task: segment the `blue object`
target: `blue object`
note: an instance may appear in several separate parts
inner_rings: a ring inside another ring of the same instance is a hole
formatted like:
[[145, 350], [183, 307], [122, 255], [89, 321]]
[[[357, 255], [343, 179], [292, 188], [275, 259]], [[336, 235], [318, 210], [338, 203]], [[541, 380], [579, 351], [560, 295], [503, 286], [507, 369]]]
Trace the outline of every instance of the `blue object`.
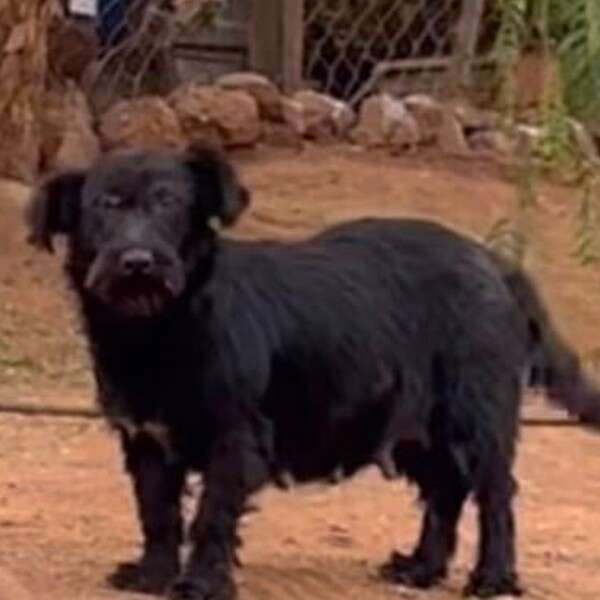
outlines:
[[97, 0], [98, 4], [98, 34], [102, 48], [107, 48], [116, 45], [123, 37], [126, 33], [126, 16], [130, 0]]

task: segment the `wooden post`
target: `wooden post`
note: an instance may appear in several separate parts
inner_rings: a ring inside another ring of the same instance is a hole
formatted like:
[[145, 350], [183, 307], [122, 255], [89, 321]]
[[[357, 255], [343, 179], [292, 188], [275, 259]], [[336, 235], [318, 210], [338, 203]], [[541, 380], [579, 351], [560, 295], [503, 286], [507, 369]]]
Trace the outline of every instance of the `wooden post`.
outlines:
[[475, 55], [480, 29], [485, 7], [485, 0], [463, 0], [462, 6], [462, 10], [455, 34], [455, 47], [453, 63], [453, 67], [451, 70], [451, 88], [456, 91], [461, 88], [468, 88], [471, 84], [471, 68], [473, 59]]
[[282, 0], [283, 8], [283, 18], [282, 27], [283, 31], [282, 42], [282, 85], [284, 93], [291, 93], [298, 90], [302, 86], [303, 74], [304, 30], [304, 0]]
[[281, 42], [281, 29], [280, 25], [282, 17], [281, 0], [252, 0], [249, 33], [249, 60], [250, 68], [267, 76], [276, 82], [280, 84]]
[[249, 64], [250, 68], [267, 76], [282, 87], [283, 91], [287, 93], [294, 91], [301, 85], [302, 75], [303, 41], [303, 18], [304, 0], [253, 0], [250, 19], [249, 36]]

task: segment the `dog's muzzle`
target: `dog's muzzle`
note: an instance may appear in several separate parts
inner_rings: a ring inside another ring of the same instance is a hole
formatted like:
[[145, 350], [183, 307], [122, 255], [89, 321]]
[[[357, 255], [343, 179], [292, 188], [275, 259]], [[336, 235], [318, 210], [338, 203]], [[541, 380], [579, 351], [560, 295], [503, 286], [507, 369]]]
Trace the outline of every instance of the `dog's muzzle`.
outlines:
[[181, 294], [184, 286], [184, 277], [179, 260], [148, 248], [134, 247], [121, 250], [100, 253], [93, 262], [88, 272], [85, 283], [86, 288], [118, 312], [128, 317], [151, 317], [161, 313], [170, 302]]

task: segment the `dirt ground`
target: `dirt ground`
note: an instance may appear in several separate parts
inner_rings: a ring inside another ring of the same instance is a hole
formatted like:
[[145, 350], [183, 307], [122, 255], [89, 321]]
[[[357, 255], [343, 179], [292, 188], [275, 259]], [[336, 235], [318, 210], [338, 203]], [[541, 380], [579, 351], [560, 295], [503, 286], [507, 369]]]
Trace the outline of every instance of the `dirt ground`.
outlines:
[[[140, 539], [133, 517], [132, 501], [113, 438], [99, 421], [0, 415], [0, 567], [14, 573], [36, 597], [46, 600], [132, 599], [136, 596], [111, 591], [103, 580], [117, 562], [135, 557]], [[369, 471], [338, 487], [311, 486], [288, 493], [266, 490], [259, 498], [261, 511], [248, 517], [243, 527], [245, 568], [239, 572], [243, 600], [348, 599], [427, 598], [443, 600], [458, 597], [472, 558], [476, 542], [474, 508], [469, 507], [461, 525], [461, 547], [446, 585], [425, 595], [385, 585], [374, 579], [375, 568], [393, 548], [408, 550], [417, 534], [419, 514], [414, 492], [403, 483], [385, 484], [377, 473]], [[282, 151], [237, 157], [244, 177], [254, 192], [254, 206], [232, 235], [287, 238], [300, 236], [339, 220], [362, 215], [418, 215], [441, 220], [476, 235], [484, 235], [496, 220], [514, 212], [515, 191], [500, 167], [484, 161], [448, 160], [433, 156], [395, 158], [331, 146], [298, 154]], [[523, 579], [532, 599], [598, 599], [600, 595], [600, 438], [574, 427], [524, 427], [517, 469], [521, 488], [517, 502], [520, 565]], [[4, 403], [91, 407], [91, 390], [87, 365], [70, 296], [65, 289], [56, 257], [37, 256], [25, 245], [21, 214], [27, 190], [3, 183], [0, 187], [0, 401]], [[576, 206], [572, 189], [544, 186], [532, 226], [535, 233], [526, 265], [539, 283], [562, 330], [584, 357], [596, 358], [600, 339], [599, 273], [579, 267], [571, 256]]]

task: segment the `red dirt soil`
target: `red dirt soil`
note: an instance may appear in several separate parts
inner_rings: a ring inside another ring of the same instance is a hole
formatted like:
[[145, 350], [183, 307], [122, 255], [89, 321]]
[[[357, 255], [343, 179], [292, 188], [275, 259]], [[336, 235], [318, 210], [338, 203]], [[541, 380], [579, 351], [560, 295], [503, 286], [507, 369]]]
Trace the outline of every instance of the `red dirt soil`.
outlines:
[[[0, 567], [15, 575], [37, 597], [53, 600], [133, 599], [137, 596], [110, 591], [103, 579], [117, 563], [136, 555], [139, 541], [128, 483], [122, 471], [115, 441], [100, 422], [1, 415], [0, 426]], [[473, 507], [469, 506], [462, 523], [460, 550], [448, 581], [441, 589], [424, 594], [381, 584], [372, 574], [393, 547], [408, 551], [417, 533], [419, 514], [414, 492], [402, 482], [386, 484], [375, 471], [369, 471], [339, 487], [311, 486], [286, 493], [267, 490], [258, 498], [261, 511], [248, 517], [243, 529], [245, 568], [239, 572], [243, 600], [430, 598], [444, 600], [458, 597], [474, 553], [476, 528]], [[243, 176], [254, 192], [254, 206], [232, 236], [294, 238], [340, 220], [365, 215], [415, 215], [438, 219], [481, 237], [498, 218], [514, 213], [515, 191], [498, 166], [482, 161], [452, 161], [434, 156], [396, 158], [334, 146], [296, 154], [282, 151], [237, 157]], [[526, 427], [523, 431], [517, 470], [521, 488], [517, 502], [520, 562], [523, 579], [531, 598], [597, 600], [600, 596], [600, 438], [575, 427]], [[56, 257], [39, 256], [25, 246], [22, 212], [27, 191], [12, 185], [0, 185], [0, 399], [5, 403], [91, 407], [92, 390], [72, 300], [64, 285]], [[545, 186], [531, 226], [535, 234], [526, 265], [538, 282], [562, 331], [584, 356], [595, 357], [600, 336], [599, 281], [597, 271], [580, 268], [571, 257], [577, 204], [572, 189]]]

